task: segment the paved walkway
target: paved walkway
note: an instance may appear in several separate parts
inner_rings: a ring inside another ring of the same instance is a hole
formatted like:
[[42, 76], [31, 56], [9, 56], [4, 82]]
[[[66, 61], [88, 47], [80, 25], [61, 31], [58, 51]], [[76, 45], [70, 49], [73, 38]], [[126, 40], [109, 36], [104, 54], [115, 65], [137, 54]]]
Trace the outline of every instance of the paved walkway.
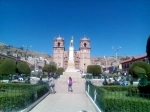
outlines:
[[68, 92], [67, 81], [56, 80], [56, 88], [55, 88], [57, 93], [55, 94], [50, 94], [37, 105], [29, 112], [82, 112], [82, 110], [85, 110], [87, 112], [97, 112], [93, 105], [90, 101], [88, 97], [86, 96], [85, 91], [85, 85], [83, 81], [77, 83], [73, 83], [73, 92]]

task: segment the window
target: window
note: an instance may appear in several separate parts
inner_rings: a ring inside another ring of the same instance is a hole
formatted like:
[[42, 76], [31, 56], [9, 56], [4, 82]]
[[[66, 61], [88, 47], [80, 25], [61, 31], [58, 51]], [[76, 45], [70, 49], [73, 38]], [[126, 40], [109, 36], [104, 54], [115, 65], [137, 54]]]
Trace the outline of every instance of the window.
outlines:
[[60, 47], [60, 42], [58, 42], [58, 47]]
[[84, 47], [86, 47], [86, 43], [84, 43]]

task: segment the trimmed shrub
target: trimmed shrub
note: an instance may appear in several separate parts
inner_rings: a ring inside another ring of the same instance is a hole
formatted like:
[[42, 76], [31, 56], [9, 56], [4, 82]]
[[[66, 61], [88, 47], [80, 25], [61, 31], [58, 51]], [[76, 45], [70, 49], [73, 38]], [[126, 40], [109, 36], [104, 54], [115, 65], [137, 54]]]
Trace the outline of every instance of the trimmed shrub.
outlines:
[[104, 105], [103, 109], [104, 107], [104, 112], [150, 112], [149, 108], [150, 102], [149, 100], [145, 100], [138, 98], [140, 99], [134, 98], [130, 98], [116, 97], [117, 98], [113, 97], [105, 96], [105, 97], [103, 101]]
[[143, 78], [146, 77], [146, 73], [145, 69], [144, 69], [140, 67], [136, 66], [136, 68], [135, 66], [133, 70], [134, 74], [136, 74], [139, 78]]
[[57, 68], [56, 69], [56, 65], [52, 64], [47, 64], [49, 65], [45, 65], [42, 69], [43, 72], [47, 72], [49, 74], [50, 72], [54, 72], [52, 73], [56, 72]]
[[33, 102], [41, 97], [49, 91], [48, 86], [44, 84], [40, 85], [36, 85], [22, 84], [3, 84], [1, 89], [5, 90], [6, 91], [2, 93], [4, 94], [0, 94], [0, 110], [4, 111], [5, 112], [7, 111], [8, 112], [18, 111], [24, 109], [28, 106], [32, 104]]
[[99, 65], [89, 65], [87, 68], [87, 73], [90, 73], [94, 75], [92, 76], [96, 76], [102, 73], [101, 68]]
[[[145, 98], [146, 97], [140, 97], [140, 95], [137, 87], [135, 86], [128, 86], [124, 87], [122, 86], [102, 86], [98, 87], [93, 85], [93, 84], [86, 82], [90, 87], [89, 87], [90, 89], [89, 94], [94, 101], [94, 93], [96, 90], [97, 96], [95, 102], [100, 109], [104, 112], [150, 112], [150, 106], [149, 108], [150, 102], [150, 100]], [[88, 89], [89, 88], [85, 89], [88, 90]], [[131, 93], [133, 94], [128, 94]]]
[[7, 75], [11, 73], [11, 74], [15, 74], [16, 72], [16, 64], [14, 60], [9, 59], [5, 59], [0, 65], [0, 74], [4, 75], [5, 73]]
[[138, 70], [143, 72], [143, 69], [145, 70], [147, 77], [150, 78], [150, 65], [145, 62], [141, 61], [137, 61], [135, 62], [131, 65], [129, 69], [129, 73], [133, 75], [134, 78], [138, 77], [137, 74], [136, 72], [135, 74], [135, 70], [138, 71], [135, 67], [137, 67], [144, 68], [142, 69]]
[[147, 86], [138, 86], [139, 92], [139, 93], [147, 95], [148, 94], [149, 94], [148, 98], [149, 96], [150, 98], [150, 85], [145, 85]]
[[27, 75], [31, 73], [30, 67], [29, 67], [27, 63], [23, 62], [21, 62], [17, 64], [18, 72], [22, 74], [27, 74]]
[[134, 91], [132, 90], [138, 91], [138, 88], [135, 86], [103, 86], [99, 87], [102, 88], [108, 91]]
[[56, 72], [56, 74], [61, 75], [63, 74], [64, 70], [64, 68], [58, 68]]

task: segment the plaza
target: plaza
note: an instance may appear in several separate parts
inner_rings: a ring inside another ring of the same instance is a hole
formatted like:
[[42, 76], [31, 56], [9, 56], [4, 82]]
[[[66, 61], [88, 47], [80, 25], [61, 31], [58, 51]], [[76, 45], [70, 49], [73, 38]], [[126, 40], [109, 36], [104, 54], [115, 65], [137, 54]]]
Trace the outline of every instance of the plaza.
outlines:
[[[82, 110], [85, 110], [85, 112], [97, 112], [97, 111], [85, 93], [85, 80], [81, 79], [81, 77], [79, 76], [75, 77], [72, 73], [68, 73], [71, 75], [69, 76], [74, 76], [73, 81], [73, 92], [68, 92], [68, 89], [67, 78], [64, 77], [56, 80], [56, 93], [54, 94], [50, 94], [45, 98], [31, 110], [29, 111], [32, 112], [82, 112]], [[75, 74], [78, 75], [80, 74]]]

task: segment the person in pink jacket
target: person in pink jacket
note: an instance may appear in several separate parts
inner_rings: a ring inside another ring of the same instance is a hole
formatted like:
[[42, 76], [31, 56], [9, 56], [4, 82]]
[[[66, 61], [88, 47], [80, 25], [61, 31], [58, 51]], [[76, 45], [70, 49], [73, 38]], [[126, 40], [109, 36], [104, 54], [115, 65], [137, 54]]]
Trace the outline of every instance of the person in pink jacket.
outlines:
[[72, 79], [73, 78], [69, 77], [68, 84], [68, 93], [69, 91], [73, 92], [72, 87]]

